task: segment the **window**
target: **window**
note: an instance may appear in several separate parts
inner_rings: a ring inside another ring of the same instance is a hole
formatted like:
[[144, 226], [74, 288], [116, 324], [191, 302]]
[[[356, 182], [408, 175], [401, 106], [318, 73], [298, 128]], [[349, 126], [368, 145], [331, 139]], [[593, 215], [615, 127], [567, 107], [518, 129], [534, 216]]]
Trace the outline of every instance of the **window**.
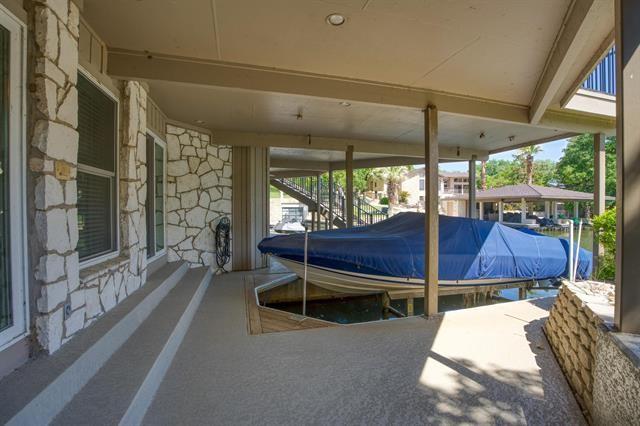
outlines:
[[165, 209], [164, 196], [165, 174], [165, 149], [163, 144], [158, 140], [148, 133], [146, 146], [147, 152], [147, 187], [146, 214], [147, 238], [147, 254], [150, 258], [160, 254], [164, 251], [165, 245]]
[[419, 182], [419, 189], [420, 191], [424, 191], [425, 189], [425, 179], [420, 179]]
[[78, 92], [78, 127], [79, 139], [78, 162], [78, 219], [79, 239], [77, 248], [81, 260], [87, 260], [117, 251], [117, 193], [116, 189], [117, 105], [115, 101], [83, 75], [79, 73], [77, 86]]
[[25, 234], [24, 184], [25, 180], [24, 121], [23, 87], [24, 27], [0, 6], [0, 351], [26, 334], [28, 329], [28, 313], [26, 308], [25, 249]]

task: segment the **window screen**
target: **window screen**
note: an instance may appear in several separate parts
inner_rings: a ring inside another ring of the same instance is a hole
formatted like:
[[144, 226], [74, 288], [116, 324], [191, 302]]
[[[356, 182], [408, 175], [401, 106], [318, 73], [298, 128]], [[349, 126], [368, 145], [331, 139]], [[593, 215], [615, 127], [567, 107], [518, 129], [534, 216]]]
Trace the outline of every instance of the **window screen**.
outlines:
[[81, 259], [88, 259], [116, 250], [116, 214], [117, 210], [116, 189], [116, 102], [83, 76], [78, 74], [78, 130], [79, 134], [78, 169], [78, 224], [79, 232], [78, 251]]

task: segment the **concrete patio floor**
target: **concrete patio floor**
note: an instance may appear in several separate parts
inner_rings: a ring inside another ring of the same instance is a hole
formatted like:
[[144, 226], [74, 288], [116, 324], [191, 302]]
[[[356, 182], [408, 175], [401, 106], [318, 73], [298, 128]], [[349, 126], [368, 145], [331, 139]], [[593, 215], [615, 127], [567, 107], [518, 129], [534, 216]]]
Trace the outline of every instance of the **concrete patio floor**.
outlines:
[[[429, 320], [419, 317], [338, 327], [250, 336], [247, 331], [244, 296], [245, 273], [232, 273], [214, 278], [195, 316], [188, 332], [144, 419], [145, 424], [414, 424], [439, 423], [584, 424], [583, 417], [540, 328], [554, 299], [529, 300], [451, 312], [438, 319]], [[268, 281], [270, 274], [252, 273], [257, 281]]]

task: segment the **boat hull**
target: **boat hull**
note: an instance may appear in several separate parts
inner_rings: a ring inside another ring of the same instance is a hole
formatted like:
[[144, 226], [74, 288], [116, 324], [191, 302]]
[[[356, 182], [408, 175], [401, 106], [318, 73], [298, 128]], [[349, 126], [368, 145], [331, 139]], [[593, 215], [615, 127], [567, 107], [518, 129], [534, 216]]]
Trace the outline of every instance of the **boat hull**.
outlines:
[[[375, 275], [354, 273], [316, 266], [309, 264], [307, 268], [307, 278], [308, 282], [331, 291], [353, 294], [372, 294], [385, 292], [394, 293], [412, 292], [424, 290], [424, 279], [381, 276]], [[498, 279], [465, 280], [459, 281], [439, 281], [438, 286], [454, 288], [459, 287], [487, 286], [527, 281], [522, 279], [502, 278]], [[279, 262], [300, 277], [304, 278], [304, 264], [299, 262], [277, 256], [273, 256]]]

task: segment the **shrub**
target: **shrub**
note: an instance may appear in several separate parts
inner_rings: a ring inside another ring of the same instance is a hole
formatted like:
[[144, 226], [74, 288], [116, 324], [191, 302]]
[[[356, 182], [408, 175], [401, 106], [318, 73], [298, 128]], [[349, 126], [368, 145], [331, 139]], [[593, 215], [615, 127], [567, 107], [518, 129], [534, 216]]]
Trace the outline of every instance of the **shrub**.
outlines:
[[380, 205], [389, 205], [389, 201], [388, 197], [382, 197], [379, 202]]
[[606, 280], [612, 280], [615, 276], [616, 237], [616, 208], [612, 207], [599, 216], [595, 216], [593, 220], [593, 229], [604, 249], [604, 255], [599, 257], [599, 267], [595, 274], [597, 279]]
[[407, 191], [401, 191], [400, 194], [399, 199], [400, 203], [407, 203], [410, 195], [411, 194]]

